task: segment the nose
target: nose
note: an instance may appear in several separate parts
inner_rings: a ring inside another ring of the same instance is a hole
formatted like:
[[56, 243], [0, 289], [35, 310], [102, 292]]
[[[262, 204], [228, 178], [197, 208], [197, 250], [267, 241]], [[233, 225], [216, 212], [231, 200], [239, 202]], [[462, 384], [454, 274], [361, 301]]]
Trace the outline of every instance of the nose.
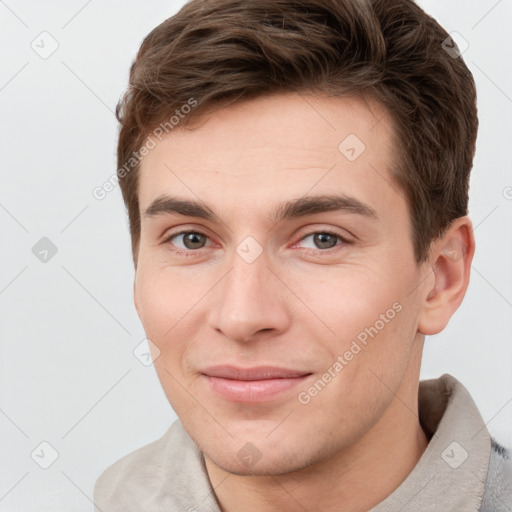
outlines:
[[211, 326], [228, 338], [235, 341], [244, 342], [258, 339], [264, 333], [269, 333], [273, 331], [274, 336], [286, 330], [290, 323], [290, 315], [287, 307], [290, 303], [289, 290], [277, 276], [279, 272], [270, 268], [264, 251], [256, 260], [250, 263], [246, 261], [235, 252], [233, 256], [231, 268], [219, 284], [215, 295], [210, 317]]

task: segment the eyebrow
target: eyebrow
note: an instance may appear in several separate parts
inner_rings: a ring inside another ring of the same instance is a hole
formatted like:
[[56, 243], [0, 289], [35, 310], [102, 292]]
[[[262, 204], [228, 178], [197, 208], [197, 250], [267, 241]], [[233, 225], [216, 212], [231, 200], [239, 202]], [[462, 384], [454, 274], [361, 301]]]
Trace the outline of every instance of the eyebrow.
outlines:
[[[326, 212], [342, 211], [363, 216], [373, 220], [379, 219], [377, 213], [373, 208], [354, 197], [343, 194], [306, 196], [288, 201], [278, 206], [271, 216], [271, 220], [276, 223], [283, 221]], [[213, 221], [219, 218], [214, 211], [204, 204], [197, 201], [179, 197], [166, 195], [162, 195], [152, 201], [144, 213], [144, 219], [163, 215], [179, 214], [184, 216], [195, 217]]]

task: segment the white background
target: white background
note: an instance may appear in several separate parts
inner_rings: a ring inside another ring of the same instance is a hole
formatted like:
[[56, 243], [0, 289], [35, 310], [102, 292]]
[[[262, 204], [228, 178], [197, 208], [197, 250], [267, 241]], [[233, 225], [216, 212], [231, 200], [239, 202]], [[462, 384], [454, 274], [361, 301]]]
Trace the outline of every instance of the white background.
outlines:
[[[127, 83], [129, 66], [145, 34], [179, 9], [183, 2], [69, 1], [34, 2], [9, 0], [0, 3], [2, 56], [0, 68], [1, 150], [0, 222], [2, 231], [0, 278], [1, 330], [0, 436], [2, 447], [0, 482], [0, 511], [92, 511], [92, 485], [103, 469], [124, 455], [162, 435], [175, 418], [151, 366], [145, 367], [131, 352], [145, 337], [132, 301], [133, 272], [127, 219], [118, 186], [101, 202], [92, 197], [92, 190], [114, 174], [117, 124], [112, 112]], [[512, 152], [512, 58], [512, 0], [462, 1], [424, 0], [420, 4], [449, 31], [458, 31], [470, 45], [463, 55], [477, 82], [480, 126], [476, 159], [471, 182], [470, 215], [474, 221], [477, 246], [470, 286], [464, 303], [441, 335], [427, 338], [422, 378], [438, 377], [447, 371], [467, 386], [492, 434], [502, 443], [512, 447], [512, 242]], [[58, 50], [44, 60], [30, 46], [44, 30], [58, 42]], [[46, 264], [37, 259], [31, 249], [43, 237], [48, 237], [59, 250]], [[31, 458], [49, 463], [52, 449], [39, 444], [46, 440], [60, 455], [46, 471]]]

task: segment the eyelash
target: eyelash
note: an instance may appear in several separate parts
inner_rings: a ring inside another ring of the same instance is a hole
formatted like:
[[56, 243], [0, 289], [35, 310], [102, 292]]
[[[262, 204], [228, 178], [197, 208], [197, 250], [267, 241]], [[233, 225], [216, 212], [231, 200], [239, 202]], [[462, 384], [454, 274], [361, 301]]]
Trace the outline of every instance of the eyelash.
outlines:
[[[306, 251], [308, 255], [311, 251], [317, 255], [331, 255], [339, 250], [341, 246], [350, 244], [353, 242], [337, 232], [329, 230], [320, 230], [311, 232], [302, 237], [297, 243], [298, 243], [311, 236], [317, 234], [327, 234], [338, 238], [343, 243], [337, 244], [333, 248], [325, 249], [313, 249], [307, 248]], [[174, 238], [180, 235], [193, 233], [208, 237], [207, 235], [199, 231], [193, 230], [184, 230], [172, 234], [165, 239], [162, 243], [167, 244]], [[202, 249], [191, 250], [184, 251], [180, 249], [171, 249], [177, 256], [191, 257], [195, 256], [199, 253], [200, 254]]]

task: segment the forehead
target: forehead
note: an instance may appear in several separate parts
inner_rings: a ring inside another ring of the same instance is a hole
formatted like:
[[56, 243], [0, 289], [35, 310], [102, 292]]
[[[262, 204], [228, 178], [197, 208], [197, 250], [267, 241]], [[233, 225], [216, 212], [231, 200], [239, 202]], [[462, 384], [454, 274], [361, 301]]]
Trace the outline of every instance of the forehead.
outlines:
[[139, 202], [142, 213], [158, 196], [166, 194], [182, 196], [202, 200], [218, 209], [226, 208], [235, 203], [240, 208], [255, 208], [265, 202], [275, 206], [279, 200], [290, 199], [313, 192], [318, 193], [342, 192], [370, 204], [375, 199], [391, 201], [391, 196], [397, 194], [397, 188], [392, 182], [389, 171], [393, 159], [391, 123], [383, 108], [362, 98], [324, 98], [303, 94], [291, 93], [267, 96], [235, 104], [194, 120], [185, 128], [177, 127], [164, 136], [141, 162], [139, 185]]

